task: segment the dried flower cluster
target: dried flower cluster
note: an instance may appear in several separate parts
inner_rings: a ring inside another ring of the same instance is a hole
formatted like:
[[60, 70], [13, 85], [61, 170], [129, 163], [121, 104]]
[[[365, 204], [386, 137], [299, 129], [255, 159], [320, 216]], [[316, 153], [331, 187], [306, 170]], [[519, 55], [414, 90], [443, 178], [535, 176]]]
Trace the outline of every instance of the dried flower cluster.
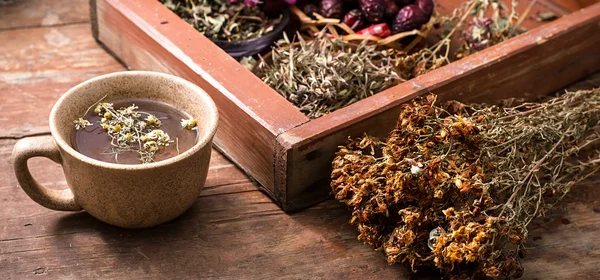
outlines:
[[271, 32], [277, 24], [281, 22], [282, 17], [270, 18], [265, 15], [257, 5], [258, 1], [240, 1], [218, 0], [160, 0], [163, 4], [207, 37], [212, 39], [216, 39], [230, 41], [251, 39], [260, 37], [267, 33]]
[[391, 50], [377, 50], [376, 46], [371, 46], [364, 42], [358, 45], [352, 45], [338, 39], [331, 39], [322, 34], [310, 41], [306, 41], [300, 37], [298, 43], [291, 44], [287, 37], [284, 38], [280, 47], [272, 50], [269, 64], [264, 59], [260, 62], [257, 74], [262, 80], [292, 103], [310, 118], [316, 118], [375, 94], [397, 84], [400, 80], [388, 54]]
[[[470, 13], [472, 16], [471, 21], [466, 24], [462, 29], [461, 35], [462, 39], [462, 45], [456, 54], [456, 58], [461, 58], [507, 40], [525, 31], [520, 25], [521, 20], [516, 10], [518, 4], [518, 0], [511, 0], [511, 9], [507, 8], [502, 0], [489, 0], [487, 1], [475, 0], [464, 2], [462, 7], [467, 7], [471, 4], [475, 5]], [[527, 15], [528, 11], [524, 13]]]
[[[451, 15], [436, 18], [433, 24], [442, 28], [443, 38], [433, 45], [401, 58], [396, 61], [397, 65], [402, 64], [410, 66], [412, 77], [421, 75], [441, 67], [452, 62], [507, 40], [526, 31], [519, 25], [529, 12], [531, 5], [520, 18], [516, 10], [519, 0], [511, 0], [510, 12], [502, 0], [470, 0], [462, 3], [460, 7], [456, 8]], [[452, 40], [459, 40], [460, 47], [454, 54], [450, 54]]]
[[[114, 108], [113, 103], [99, 102], [93, 111], [96, 114], [101, 117], [98, 124], [107, 134], [111, 140], [112, 153], [114, 153], [116, 162], [118, 162], [118, 155], [127, 151], [134, 151], [139, 153], [141, 163], [149, 163], [153, 162], [155, 154], [159, 152], [161, 148], [167, 147], [174, 142], [167, 133], [160, 129], [162, 124], [160, 119], [154, 115], [138, 110], [139, 108], [134, 103], [130, 106], [118, 109]], [[93, 125], [93, 124], [82, 117], [74, 121], [76, 131]], [[187, 120], [181, 120], [182, 127], [189, 130], [196, 129], [196, 120], [192, 118]]]
[[493, 106], [469, 105], [453, 102], [440, 106], [435, 104], [435, 96], [416, 99], [402, 107], [398, 123], [385, 143], [366, 135], [341, 146], [334, 159], [331, 186], [336, 199], [348, 205], [352, 212], [351, 223], [359, 229], [359, 239], [383, 251], [390, 263], [407, 263], [415, 270], [423, 266], [435, 266], [449, 279], [469, 279], [476, 277], [518, 278], [524, 273], [518, 257], [524, 252], [528, 224], [536, 217], [542, 215], [563, 197], [574, 185], [597, 171], [600, 165], [599, 152], [591, 148], [600, 138], [600, 88], [595, 90], [571, 92], [542, 103], [528, 103], [509, 108]]

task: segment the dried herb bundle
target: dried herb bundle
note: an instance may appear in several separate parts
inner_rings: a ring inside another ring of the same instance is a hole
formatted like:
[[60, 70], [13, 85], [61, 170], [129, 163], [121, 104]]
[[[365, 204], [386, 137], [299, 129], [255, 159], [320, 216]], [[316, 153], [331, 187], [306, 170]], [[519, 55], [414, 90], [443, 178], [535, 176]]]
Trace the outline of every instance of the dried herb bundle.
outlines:
[[230, 41], [251, 39], [260, 37], [265, 34], [272, 31], [277, 24], [281, 22], [282, 17], [272, 18], [267, 17], [256, 5], [260, 1], [254, 1], [250, 0], [244, 1], [214, 0], [160, 0], [163, 4], [199, 31], [209, 38]]
[[330, 39], [321, 32], [319, 36], [310, 41], [306, 41], [299, 36], [299, 42], [291, 45], [286, 36], [282, 45], [272, 51], [269, 64], [264, 59], [260, 62], [257, 74], [262, 80], [292, 103], [310, 118], [317, 118], [384, 90], [398, 83], [400, 79], [391, 62], [390, 54], [393, 50], [377, 50], [376, 46], [371, 46], [364, 42], [358, 45], [352, 45], [338, 39]]
[[519, 278], [523, 271], [518, 256], [524, 252], [528, 224], [536, 217], [542, 215], [563, 197], [574, 185], [597, 171], [600, 165], [599, 152], [591, 147], [600, 140], [600, 88], [595, 90], [571, 92], [543, 103], [528, 103], [512, 108], [462, 104], [455, 102], [440, 106], [435, 104], [435, 96], [413, 100], [410, 104], [403, 105], [397, 125], [385, 143], [366, 135], [362, 138], [352, 140], [340, 147], [333, 164], [331, 187], [336, 198], [350, 207], [353, 212], [351, 222], [360, 232], [358, 239], [384, 251], [389, 263], [407, 263], [415, 270], [420, 267], [434, 265], [448, 278], [463, 279], [486, 276], [490, 277]]

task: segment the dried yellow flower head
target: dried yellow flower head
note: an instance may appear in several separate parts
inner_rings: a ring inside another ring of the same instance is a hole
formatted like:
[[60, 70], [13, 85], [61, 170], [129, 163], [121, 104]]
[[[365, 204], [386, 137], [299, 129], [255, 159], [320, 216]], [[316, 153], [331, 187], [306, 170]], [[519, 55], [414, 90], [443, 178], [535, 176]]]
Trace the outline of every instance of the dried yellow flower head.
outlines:
[[152, 115], [148, 115], [145, 120], [146, 120], [147, 124], [157, 127], [160, 127], [161, 125], [161, 121], [156, 116]]
[[84, 129], [86, 127], [92, 125], [90, 122], [82, 118], [79, 118], [73, 122], [75, 125], [76, 130]]
[[113, 131], [111, 132], [119, 132], [123, 129], [122, 128], [120, 124], [117, 124], [113, 126], [111, 130]]
[[189, 118], [191, 119], [182, 119], [181, 122], [181, 126], [186, 129], [191, 130], [195, 128], [196, 128], [197, 124], [196, 120], [193, 118]]
[[[454, 101], [437, 106], [435, 95], [416, 99], [401, 106], [399, 120], [385, 142], [369, 136], [352, 139], [339, 148], [332, 163], [331, 188], [336, 199], [346, 204], [352, 211], [351, 223], [359, 230], [358, 239], [384, 252], [389, 263], [405, 262], [415, 270], [420, 267], [434, 265], [447, 277], [453, 279], [465, 279], [489, 277], [518, 278], [524, 272], [519, 260], [527, 238], [527, 225], [562, 199], [572, 186], [600, 169], [599, 150], [593, 150], [588, 158], [578, 157], [579, 146], [600, 140], [597, 130], [600, 125], [600, 89], [587, 91], [570, 92], [543, 103], [529, 103], [525, 106], [505, 107], [460, 104]], [[546, 178], [562, 178], [557, 181]]]

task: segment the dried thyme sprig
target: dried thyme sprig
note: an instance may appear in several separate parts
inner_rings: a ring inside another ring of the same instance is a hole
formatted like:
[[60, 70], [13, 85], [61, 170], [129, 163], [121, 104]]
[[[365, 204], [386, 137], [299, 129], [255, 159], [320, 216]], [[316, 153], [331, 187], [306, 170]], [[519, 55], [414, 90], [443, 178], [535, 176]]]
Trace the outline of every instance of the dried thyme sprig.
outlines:
[[266, 83], [292, 103], [310, 118], [317, 118], [384, 90], [398, 83], [400, 79], [391, 62], [390, 54], [391, 50], [379, 50], [374, 46], [367, 45], [366, 41], [358, 45], [349, 44], [337, 39], [329, 39], [323, 32], [311, 41], [305, 41], [300, 35], [297, 43], [291, 44], [286, 36], [280, 48], [274, 48], [268, 63], [264, 60], [260, 62], [257, 74]]
[[353, 210], [351, 223], [361, 232], [358, 238], [384, 251], [390, 263], [403, 262], [415, 269], [424, 265], [435, 265], [450, 279], [469, 279], [482, 276], [508, 278], [519, 278], [523, 271], [518, 257], [523, 251], [527, 237], [527, 225], [562, 199], [572, 186], [596, 172], [600, 166], [599, 151], [591, 148], [600, 141], [600, 89], [571, 92], [544, 103], [528, 103], [510, 108], [449, 103], [444, 106], [436, 105], [434, 95], [403, 105], [397, 125], [385, 143], [368, 136], [350, 141], [340, 148], [334, 161], [331, 186], [336, 198], [349, 206]]
[[260, 37], [267, 33], [273, 31], [274, 27], [282, 21], [282, 16], [274, 18], [269, 18], [255, 5], [248, 5], [243, 1], [215, 0], [160, 0], [163, 4], [203, 34], [209, 38], [230, 41], [251, 39]]

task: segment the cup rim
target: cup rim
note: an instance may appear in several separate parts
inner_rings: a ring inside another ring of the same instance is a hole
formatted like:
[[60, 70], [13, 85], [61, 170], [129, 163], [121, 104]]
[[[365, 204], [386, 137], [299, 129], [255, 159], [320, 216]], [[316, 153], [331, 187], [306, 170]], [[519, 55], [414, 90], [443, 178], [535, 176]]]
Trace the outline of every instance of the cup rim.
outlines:
[[[158, 168], [170, 165], [183, 160], [202, 150], [213, 138], [217, 128], [219, 115], [217, 107], [211, 97], [200, 87], [182, 78], [172, 75], [159, 72], [147, 71], [119, 71], [95, 77], [87, 80], [70, 89], [59, 98], [52, 108], [49, 118], [49, 123], [51, 134], [60, 148], [71, 156], [89, 164], [109, 169], [130, 170], [145, 170]], [[169, 79], [186, 87], [192, 89], [192, 91], [199, 95], [205, 105], [210, 110], [209, 114], [213, 116], [208, 120], [203, 120], [202, 125], [207, 128], [207, 132], [199, 136], [198, 141], [189, 149], [176, 156], [159, 161], [145, 164], [123, 164], [104, 162], [87, 156], [75, 150], [64, 138], [58, 131], [56, 123], [58, 113], [58, 109], [64, 102], [67, 97], [74, 94], [87, 84], [101, 80], [112, 78], [120, 76], [132, 76], [155, 77], [160, 77]]]

